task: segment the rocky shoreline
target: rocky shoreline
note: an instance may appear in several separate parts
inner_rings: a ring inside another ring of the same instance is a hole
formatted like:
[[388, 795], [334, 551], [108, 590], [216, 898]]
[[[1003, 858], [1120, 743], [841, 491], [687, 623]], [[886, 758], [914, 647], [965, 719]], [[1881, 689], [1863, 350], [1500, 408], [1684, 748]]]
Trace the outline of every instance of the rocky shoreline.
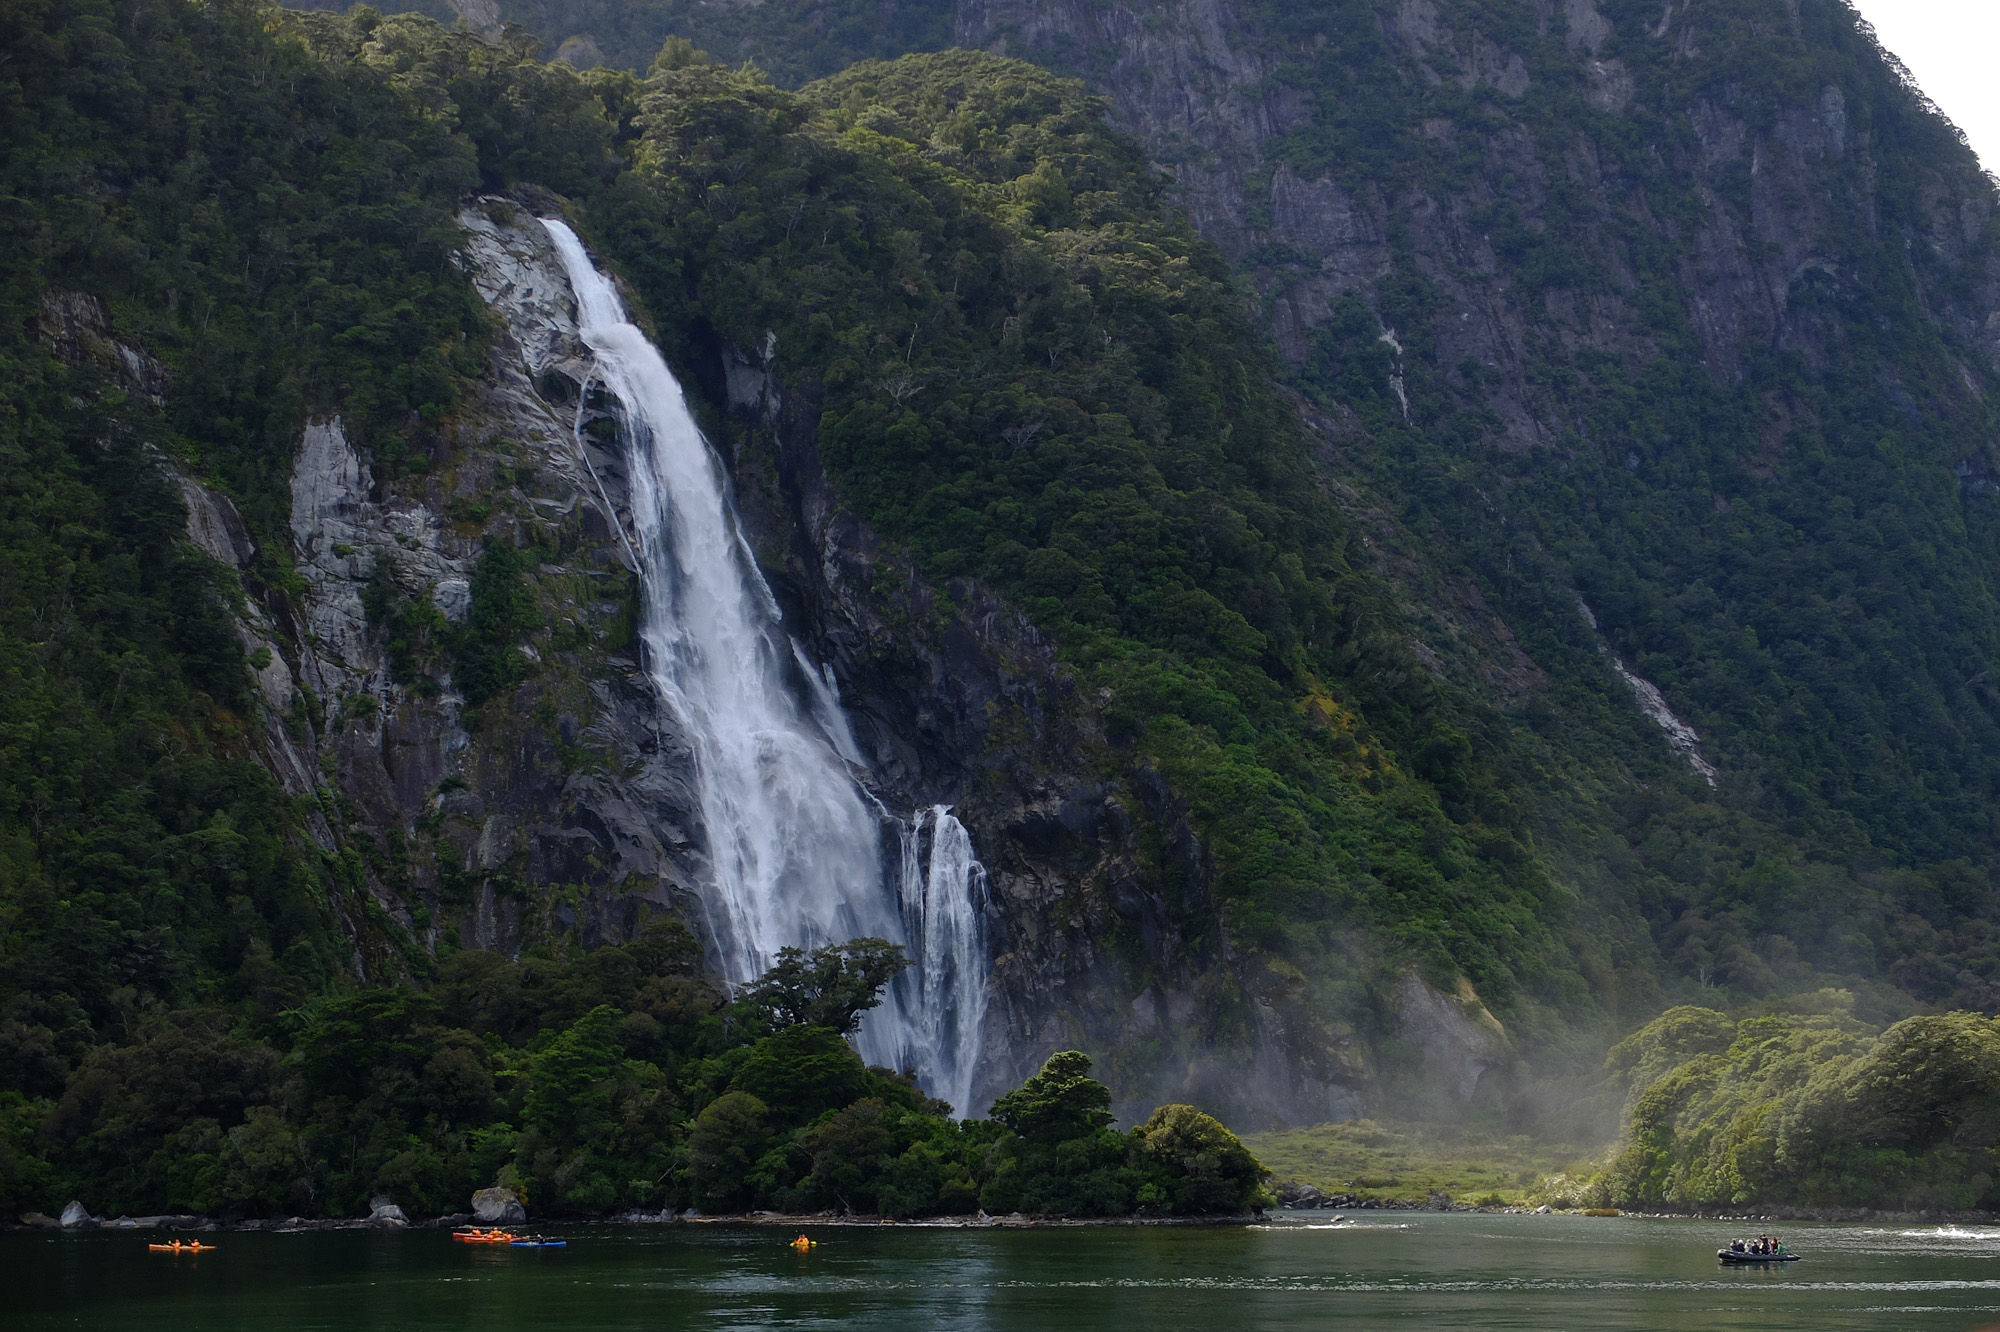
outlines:
[[[955, 1216], [904, 1219], [828, 1213], [796, 1214], [769, 1212], [712, 1215], [666, 1211], [655, 1213], [637, 1211], [599, 1218], [562, 1218], [550, 1224], [610, 1225], [615, 1224], [792, 1227], [1013, 1228], [1080, 1227], [1206, 1227], [1251, 1225], [1268, 1218], [1260, 1213], [1227, 1216], [1074, 1218], [1030, 1216], [1026, 1214]], [[195, 1215], [122, 1216], [110, 1219], [87, 1216], [71, 1221], [68, 1209], [61, 1220], [36, 1211], [25, 1213], [5, 1229], [79, 1232], [102, 1230], [132, 1231], [149, 1230], [298, 1233], [329, 1231], [417, 1229], [451, 1229], [476, 1223], [472, 1213], [457, 1213], [416, 1221], [400, 1221], [375, 1215], [365, 1218], [278, 1218], [231, 1221]]]

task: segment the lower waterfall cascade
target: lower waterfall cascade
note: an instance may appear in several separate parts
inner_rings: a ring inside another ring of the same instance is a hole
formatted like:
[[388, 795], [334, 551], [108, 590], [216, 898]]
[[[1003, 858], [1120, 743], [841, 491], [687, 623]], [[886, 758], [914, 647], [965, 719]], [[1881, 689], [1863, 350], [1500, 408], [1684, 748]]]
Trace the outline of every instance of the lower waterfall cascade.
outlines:
[[[903, 944], [913, 963], [864, 1018], [855, 1045], [870, 1063], [915, 1070], [924, 1089], [966, 1114], [979, 1059], [988, 965], [982, 922], [986, 878], [966, 830], [943, 804], [920, 809], [907, 821], [884, 810], [856, 776], [863, 767], [829, 674], [783, 631], [778, 607], [739, 528], [722, 462], [701, 433], [675, 377], [565, 222], [542, 218], [575, 293], [580, 337], [596, 358], [593, 375], [616, 401], [630, 457], [633, 519], [642, 588], [641, 636], [647, 672], [693, 748], [712, 882], [700, 895], [707, 928], [731, 984], [755, 980], [784, 946], [811, 947], [867, 935]], [[892, 877], [882, 850], [891, 829], [902, 852]]]
[[[935, 805], [902, 826], [899, 884], [905, 934], [922, 962], [898, 980], [904, 991], [900, 1010], [914, 1019], [916, 1044], [933, 1058], [931, 1085], [935, 1094], [966, 1114], [981, 1053], [981, 1024], [988, 957], [981, 925], [986, 873], [974, 852], [968, 832], [945, 805]], [[928, 855], [923, 845], [928, 833]]]

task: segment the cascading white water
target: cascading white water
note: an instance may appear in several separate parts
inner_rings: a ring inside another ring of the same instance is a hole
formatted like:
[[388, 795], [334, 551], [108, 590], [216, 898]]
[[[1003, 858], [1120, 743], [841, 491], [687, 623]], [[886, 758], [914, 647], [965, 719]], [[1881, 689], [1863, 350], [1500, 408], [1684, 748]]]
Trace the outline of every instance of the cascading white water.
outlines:
[[[905, 980], [904, 1010], [914, 1019], [916, 1044], [933, 1053], [932, 1092], [967, 1114], [979, 1058], [987, 962], [981, 919], [986, 873], [974, 853], [968, 832], [943, 804], [919, 811], [902, 832], [901, 902], [905, 931], [924, 963]], [[929, 854], [923, 855], [922, 841], [929, 831]]]
[[[881, 826], [854, 774], [861, 761], [829, 678], [782, 631], [778, 609], [737, 525], [721, 463], [699, 431], [675, 378], [565, 223], [543, 219], [576, 294], [580, 335], [597, 358], [596, 373], [620, 405], [632, 460], [632, 504], [644, 594], [641, 630], [650, 676], [682, 723], [693, 749], [714, 881], [703, 907], [729, 979], [739, 983], [759, 976], [783, 945], [807, 947], [868, 935], [905, 944], [914, 963], [864, 1021], [857, 1043], [870, 1062], [917, 1070], [926, 1088], [964, 1113], [979, 1052], [987, 963], [979, 926], [984, 877], [964, 828], [940, 805], [897, 824], [906, 850], [894, 884], [883, 875]], [[794, 666], [803, 678], [797, 691], [786, 678]], [[930, 855], [918, 854], [928, 821]]]

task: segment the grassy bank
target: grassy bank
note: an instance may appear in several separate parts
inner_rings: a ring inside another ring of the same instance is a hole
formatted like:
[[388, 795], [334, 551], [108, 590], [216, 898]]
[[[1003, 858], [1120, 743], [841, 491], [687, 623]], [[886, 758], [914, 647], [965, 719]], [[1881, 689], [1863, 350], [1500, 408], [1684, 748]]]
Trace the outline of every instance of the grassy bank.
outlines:
[[1406, 1124], [1391, 1128], [1367, 1119], [1244, 1136], [1243, 1142], [1273, 1173], [1274, 1184], [1310, 1184], [1329, 1194], [1352, 1194], [1363, 1200], [1420, 1199], [1433, 1192], [1443, 1192], [1457, 1202], [1489, 1205], [1539, 1203], [1562, 1191], [1563, 1181], [1589, 1175], [1590, 1150], [1571, 1145], [1546, 1143], [1525, 1136], [1461, 1126]]

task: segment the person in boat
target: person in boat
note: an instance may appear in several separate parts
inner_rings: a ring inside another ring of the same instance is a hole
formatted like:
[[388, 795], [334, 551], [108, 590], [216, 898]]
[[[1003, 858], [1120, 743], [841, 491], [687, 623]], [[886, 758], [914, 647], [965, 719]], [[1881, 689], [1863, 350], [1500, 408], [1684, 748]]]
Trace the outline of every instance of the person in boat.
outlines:
[[1730, 1250], [1735, 1253], [1744, 1253], [1746, 1250], [1746, 1245], [1744, 1239], [1738, 1238], [1731, 1241], [1730, 1246]]

